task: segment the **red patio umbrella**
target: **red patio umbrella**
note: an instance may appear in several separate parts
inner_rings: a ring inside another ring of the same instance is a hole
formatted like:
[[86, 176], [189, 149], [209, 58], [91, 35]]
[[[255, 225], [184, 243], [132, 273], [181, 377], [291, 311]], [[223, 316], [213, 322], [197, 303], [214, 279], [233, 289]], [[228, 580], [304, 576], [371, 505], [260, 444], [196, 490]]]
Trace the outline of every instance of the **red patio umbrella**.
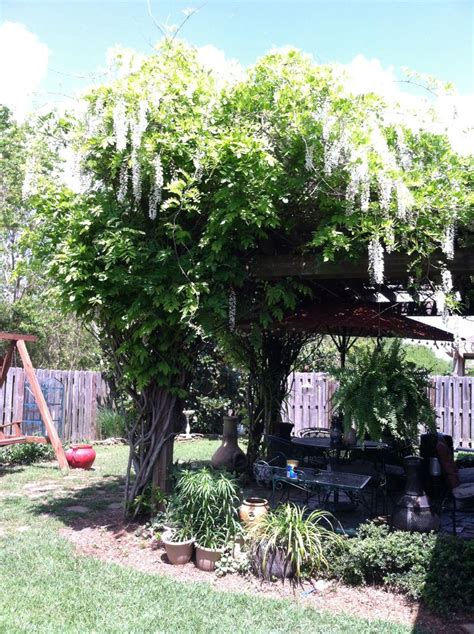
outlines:
[[334, 303], [313, 304], [283, 318], [283, 320], [273, 325], [273, 329], [312, 332], [331, 336], [341, 355], [341, 366], [345, 365], [345, 356], [357, 337], [375, 337], [379, 338], [392, 337], [440, 341], [454, 341], [454, 336], [449, 332], [429, 325], [397, 313], [392, 306], [384, 304], [368, 303], [346, 304]]

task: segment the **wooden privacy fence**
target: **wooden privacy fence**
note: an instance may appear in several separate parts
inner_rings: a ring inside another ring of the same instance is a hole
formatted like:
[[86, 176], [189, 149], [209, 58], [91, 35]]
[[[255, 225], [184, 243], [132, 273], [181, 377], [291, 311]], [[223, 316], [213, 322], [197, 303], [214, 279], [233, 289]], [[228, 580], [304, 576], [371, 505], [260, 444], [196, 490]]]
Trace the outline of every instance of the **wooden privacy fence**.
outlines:
[[[431, 378], [433, 384], [429, 391], [429, 395], [436, 412], [438, 431], [453, 436], [454, 447], [474, 448], [474, 377], [436, 376]], [[326, 373], [294, 372], [288, 379], [289, 394], [283, 409], [283, 418], [294, 423], [293, 434], [304, 428], [311, 427], [329, 428], [332, 410], [331, 405], [332, 396], [337, 388], [337, 381], [329, 377]]]
[[[53, 420], [62, 422], [58, 426], [58, 432], [62, 440], [68, 442], [74, 442], [84, 440], [95, 440], [97, 433], [96, 423], [98, 405], [104, 402], [108, 395], [108, 387], [100, 372], [84, 371], [68, 371], [37, 369], [36, 374], [40, 385], [55, 385], [62, 386], [60, 391], [63, 396], [60, 400], [56, 398], [50, 408]], [[24, 420], [29, 416], [28, 409], [28, 390], [25, 390], [25, 376], [23, 368], [10, 368], [5, 382], [0, 391], [0, 423], [7, 424], [14, 421]]]

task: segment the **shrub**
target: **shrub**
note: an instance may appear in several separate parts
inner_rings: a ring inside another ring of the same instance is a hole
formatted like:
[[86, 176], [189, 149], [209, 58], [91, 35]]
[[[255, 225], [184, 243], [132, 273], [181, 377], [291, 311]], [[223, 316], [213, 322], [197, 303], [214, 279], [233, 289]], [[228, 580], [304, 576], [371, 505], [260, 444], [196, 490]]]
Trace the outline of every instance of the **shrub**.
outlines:
[[0, 448], [0, 464], [17, 465], [28, 465], [36, 462], [53, 460], [55, 456], [53, 448], [49, 445], [33, 443], [27, 443], [25, 444], [20, 444], [12, 445]]
[[101, 438], [122, 438], [127, 437], [125, 417], [114, 409], [103, 409], [99, 409], [97, 415], [97, 428]]
[[193, 377], [189, 390], [186, 409], [196, 410], [196, 417], [192, 424], [192, 431], [203, 433], [222, 433], [222, 416], [230, 409], [238, 412], [243, 408], [245, 391], [245, 384], [239, 371], [229, 365], [223, 355], [222, 351], [214, 344], [208, 341], [203, 344], [201, 349], [195, 359]]
[[432, 609], [439, 612], [444, 612], [471, 607], [474, 601], [474, 543], [445, 535], [412, 533], [401, 531], [392, 531], [386, 526], [378, 526], [369, 523], [360, 527], [355, 538], [347, 538], [337, 544], [329, 544], [325, 554], [330, 564], [330, 575], [352, 585], [363, 585], [368, 584], [381, 585], [393, 590], [400, 591], [414, 599], [421, 599]]

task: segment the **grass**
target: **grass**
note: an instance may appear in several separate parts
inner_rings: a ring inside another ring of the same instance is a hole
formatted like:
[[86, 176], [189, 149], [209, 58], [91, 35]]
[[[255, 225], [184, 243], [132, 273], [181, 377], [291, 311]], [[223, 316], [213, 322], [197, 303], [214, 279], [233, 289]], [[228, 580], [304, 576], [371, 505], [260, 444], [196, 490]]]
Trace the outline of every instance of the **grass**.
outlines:
[[[127, 455], [127, 447], [97, 447], [96, 471], [74, 471], [65, 479], [51, 463], [0, 470], [1, 491], [0, 506], [0, 583], [3, 590], [2, 608], [0, 612], [0, 632], [14, 633], [19, 632], [150, 632], [209, 633], [230, 631], [241, 632], [323, 632], [338, 633], [407, 632], [411, 629], [396, 624], [363, 620], [306, 608], [288, 600], [272, 600], [236, 593], [219, 592], [209, 584], [186, 583], [124, 567], [76, 554], [72, 545], [59, 535], [59, 529], [68, 523], [67, 505], [82, 503], [91, 508], [90, 521], [94, 522], [94, 509], [107, 504], [110, 492], [116, 495], [123, 478]], [[211, 456], [219, 442], [205, 441], [177, 444], [176, 458], [202, 461]], [[25, 495], [32, 485], [46, 481], [51, 487], [59, 483], [62, 488], [35, 499]]]

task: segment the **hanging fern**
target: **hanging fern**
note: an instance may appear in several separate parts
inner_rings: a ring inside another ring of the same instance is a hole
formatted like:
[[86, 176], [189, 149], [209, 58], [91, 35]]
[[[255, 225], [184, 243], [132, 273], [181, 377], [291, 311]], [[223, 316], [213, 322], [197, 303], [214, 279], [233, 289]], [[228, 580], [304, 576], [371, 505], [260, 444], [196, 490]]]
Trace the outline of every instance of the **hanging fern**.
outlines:
[[351, 366], [343, 369], [339, 372], [340, 386], [334, 396], [334, 404], [344, 415], [344, 424], [347, 430], [354, 423], [359, 438], [363, 439], [367, 435], [374, 439], [389, 436], [396, 440], [414, 440], [417, 436], [420, 424], [435, 432], [435, 414], [428, 397], [429, 377], [427, 371], [406, 360], [400, 341], [396, 340], [391, 344], [368, 350], [359, 351], [354, 355]]

